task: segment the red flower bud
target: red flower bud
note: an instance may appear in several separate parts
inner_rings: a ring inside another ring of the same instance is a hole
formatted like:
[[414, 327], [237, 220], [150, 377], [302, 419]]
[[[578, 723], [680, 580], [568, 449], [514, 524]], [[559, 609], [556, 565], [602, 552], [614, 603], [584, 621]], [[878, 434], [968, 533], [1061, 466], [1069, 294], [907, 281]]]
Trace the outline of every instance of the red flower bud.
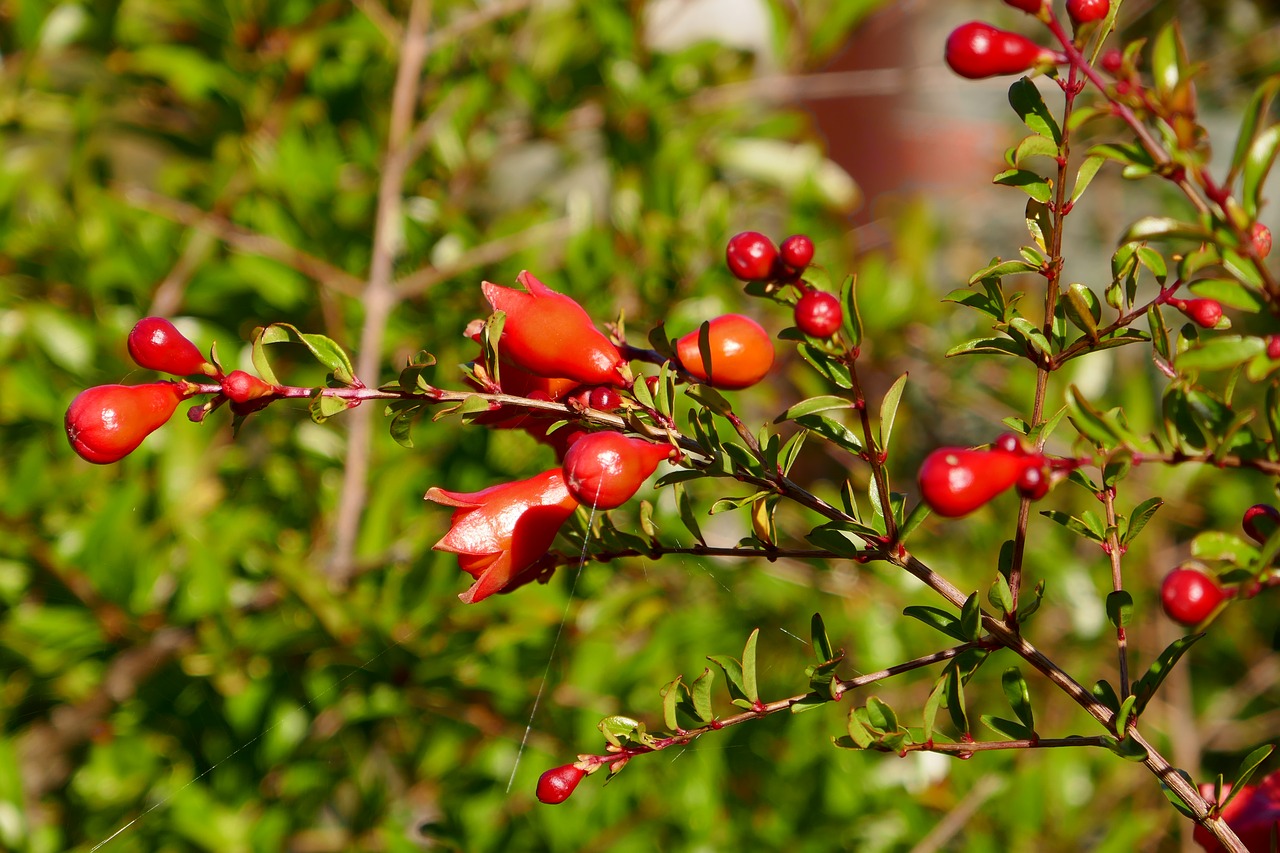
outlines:
[[135, 362], [142, 367], [178, 376], [201, 374], [212, 376], [217, 375], [217, 368], [204, 357], [194, 343], [181, 334], [169, 320], [158, 317], [147, 317], [138, 321], [129, 333], [127, 340], [128, 351]]
[[820, 338], [827, 338], [835, 334], [842, 324], [843, 316], [839, 299], [832, 294], [818, 290], [808, 290], [798, 301], [794, 310], [794, 319], [797, 327], [807, 335]]
[[945, 45], [944, 54], [948, 66], [960, 76], [975, 79], [1025, 72], [1040, 64], [1055, 64], [1060, 59], [1056, 53], [1041, 47], [1023, 36], [993, 27], [985, 23], [975, 21], [961, 25], [949, 35]]
[[1223, 312], [1221, 304], [1216, 300], [1208, 298], [1187, 299], [1171, 299], [1169, 303], [1198, 325], [1205, 328], [1214, 328], [1222, 318]]
[[134, 386], [116, 385], [98, 386], [84, 390], [72, 401], [66, 413], [64, 424], [69, 442], [77, 454], [91, 463], [106, 464], [118, 461], [136, 449], [149, 434], [164, 424], [172, 416], [180, 402], [188, 396], [186, 383], [162, 381]]
[[506, 318], [499, 344], [503, 357], [537, 376], [567, 378], [582, 384], [607, 384], [626, 386], [630, 381], [629, 369], [616, 347], [596, 328], [586, 311], [570, 297], [552, 291], [527, 271], [522, 271], [516, 279], [528, 292], [524, 292], [487, 282], [481, 283], [484, 295], [494, 309], [504, 311]]
[[571, 764], [546, 770], [540, 777], [537, 784], [536, 795], [539, 801], [545, 804], [558, 804], [563, 802], [571, 795], [583, 778], [587, 775], [586, 771]]
[[945, 517], [958, 517], [970, 513], [1019, 481], [1027, 469], [1042, 469], [1045, 459], [1039, 454], [998, 449], [980, 450], [944, 446], [931, 453], [923, 462], [918, 477], [922, 499], [932, 511]]
[[711, 376], [706, 373], [699, 344], [699, 330], [692, 331], [677, 341], [677, 355], [683, 369], [698, 379], [718, 388], [741, 389], [753, 385], [767, 374], [774, 361], [774, 347], [768, 333], [755, 321], [742, 315], [730, 314], [711, 319], [709, 325], [709, 337]]
[[1271, 232], [1267, 226], [1260, 222], [1255, 222], [1251, 228], [1249, 234], [1250, 240], [1256, 253], [1259, 258], [1266, 258], [1270, 253], [1272, 246], [1272, 236]]
[[[1280, 822], [1280, 770], [1264, 778], [1258, 785], [1245, 785], [1221, 811], [1220, 815], [1249, 851], [1270, 851], [1273, 830]], [[1214, 853], [1227, 850], [1207, 829], [1197, 824], [1193, 830], [1193, 838], [1204, 850]], [[1200, 793], [1212, 804], [1215, 785], [1205, 784], [1200, 786]], [[1231, 784], [1223, 785], [1222, 793], [1224, 798], [1231, 792]]]
[[1030, 14], [1037, 15], [1040, 13], [1045, 4], [1046, 0], [1003, 0], [1007, 5], [1021, 10]]
[[1194, 626], [1206, 620], [1227, 596], [1212, 578], [1195, 568], [1179, 567], [1170, 572], [1161, 584], [1161, 601], [1164, 612], [1172, 620], [1185, 626]]
[[808, 267], [812, 261], [815, 251], [815, 247], [811, 238], [803, 234], [798, 234], [787, 237], [782, 243], [779, 250], [779, 259], [793, 270], [802, 271]]
[[1105, 18], [1110, 13], [1110, 0], [1067, 0], [1066, 10], [1073, 23], [1078, 26]]
[[458, 554], [460, 568], [477, 579], [459, 598], [466, 603], [475, 603], [507, 587], [517, 585], [516, 580], [546, 554], [559, 529], [579, 505], [569, 493], [561, 468], [556, 468], [525, 480], [493, 486], [475, 493], [457, 493], [434, 487], [427, 492], [425, 499], [454, 508], [449, 532], [434, 545], [434, 549]]
[[1260, 544], [1265, 543], [1271, 534], [1280, 524], [1280, 511], [1274, 506], [1267, 504], [1257, 504], [1248, 508], [1242, 516], [1242, 528], [1249, 537]]
[[581, 437], [569, 447], [564, 457], [563, 469], [569, 493], [581, 504], [603, 510], [613, 509], [629, 501], [645, 480], [653, 473], [660, 462], [669, 458], [672, 452], [671, 445], [657, 444], [643, 439], [625, 436], [618, 432], [608, 431], [587, 434]]
[[263, 380], [242, 370], [234, 370], [221, 381], [222, 392], [234, 403], [244, 404], [276, 394], [278, 389]]
[[769, 238], [759, 232], [747, 231], [734, 235], [729, 241], [726, 248], [726, 264], [733, 275], [744, 282], [768, 280], [773, 273], [775, 260], [778, 256], [778, 249]]

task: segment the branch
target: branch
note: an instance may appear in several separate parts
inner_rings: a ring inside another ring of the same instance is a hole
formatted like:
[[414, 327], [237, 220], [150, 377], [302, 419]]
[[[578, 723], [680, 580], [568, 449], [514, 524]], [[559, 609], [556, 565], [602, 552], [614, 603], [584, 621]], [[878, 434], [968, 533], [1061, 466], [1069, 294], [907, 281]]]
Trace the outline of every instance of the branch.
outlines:
[[[401, 44], [400, 57], [392, 98], [386, 154], [380, 181], [369, 278], [360, 296], [365, 309], [356, 373], [369, 378], [379, 373], [386, 325], [398, 298], [392, 277], [394, 261], [401, 248], [399, 243], [403, 179], [410, 163], [410, 133], [419, 92], [420, 80], [428, 49], [426, 33], [430, 15], [430, 0], [414, 0]], [[367, 496], [367, 477], [370, 462], [373, 412], [366, 407], [355, 412], [349, 427], [347, 452], [336, 517], [333, 546], [325, 568], [332, 579], [344, 585], [352, 572], [355, 543]]]
[[114, 185], [113, 189], [116, 195], [132, 206], [147, 210], [184, 225], [199, 229], [214, 236], [238, 251], [260, 255], [279, 262], [328, 287], [347, 296], [358, 297], [363, 287], [361, 280], [330, 263], [289, 245], [278, 239], [240, 226], [221, 216], [136, 185]]

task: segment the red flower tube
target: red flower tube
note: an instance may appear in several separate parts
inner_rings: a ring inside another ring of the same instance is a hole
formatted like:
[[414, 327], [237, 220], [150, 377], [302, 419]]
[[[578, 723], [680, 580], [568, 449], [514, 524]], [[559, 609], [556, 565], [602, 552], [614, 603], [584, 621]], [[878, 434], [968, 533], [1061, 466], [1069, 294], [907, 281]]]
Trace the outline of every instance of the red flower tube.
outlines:
[[630, 386], [630, 371], [618, 350], [595, 326], [586, 311], [570, 297], [554, 292], [525, 270], [516, 279], [528, 292], [524, 292], [487, 282], [481, 283], [484, 295], [494, 309], [505, 312], [506, 318], [500, 340], [500, 349], [504, 358], [539, 376], [567, 378], [583, 384]]
[[579, 505], [569, 493], [561, 468], [556, 468], [522, 481], [496, 485], [475, 493], [457, 493], [434, 487], [427, 492], [426, 499], [443, 505], [455, 507], [449, 532], [434, 545], [434, 549], [458, 554], [460, 568], [475, 578], [475, 583], [458, 597], [465, 603], [475, 603], [509, 586], [546, 554], [559, 529]]

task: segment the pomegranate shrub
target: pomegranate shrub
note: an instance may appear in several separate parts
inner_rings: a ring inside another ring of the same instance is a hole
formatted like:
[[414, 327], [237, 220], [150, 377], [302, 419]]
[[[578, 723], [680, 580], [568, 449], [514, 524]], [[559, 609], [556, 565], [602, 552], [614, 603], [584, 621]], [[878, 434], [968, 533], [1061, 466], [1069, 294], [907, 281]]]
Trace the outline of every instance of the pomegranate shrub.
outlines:
[[[406, 449], [439, 429], [488, 430], [492, 441], [534, 441], [549, 462], [534, 476], [481, 484], [434, 483], [426, 492], [438, 550], [456, 564], [459, 606], [471, 613], [565, 577], [572, 598], [579, 576], [641, 557], [654, 573], [689, 556], [753, 566], [786, 561], [874, 576], [866, 596], [907, 584], [928, 597], [902, 609], [914, 645], [872, 672], [832, 641], [857, 614], [797, 616], [786, 633], [808, 633], [809, 665], [771, 673], [778, 638], [755, 630], [709, 651], [702, 673], [654, 684], [650, 707], [608, 702], [595, 742], [572, 743], [530, 791], [541, 804], [577, 809], [596, 779], [647, 774], [656, 753], [700, 747], [771, 717], [818, 711], [837, 750], [978, 761], [1025, 749], [1029, 765], [1058, 750], [1108, 754], [1189, 821], [1185, 827], [1205, 850], [1262, 850], [1280, 808], [1266, 740], [1240, 745], [1229, 771], [1206, 777], [1153, 719], [1168, 685], [1204, 637], [1273, 603], [1280, 511], [1257, 496], [1238, 507], [1238, 530], [1202, 530], [1182, 544], [1151, 548], [1165, 503], [1146, 472], [1196, 471], [1206, 485], [1246, 476], [1273, 489], [1280, 467], [1280, 359], [1272, 341], [1280, 306], [1280, 281], [1266, 262], [1271, 234], [1258, 221], [1264, 181], [1280, 148], [1280, 130], [1267, 117], [1276, 83], [1263, 83], [1243, 119], [1229, 166], [1212, 170], [1194, 96], [1196, 70], [1174, 25], [1147, 44], [1112, 45], [1113, 3], [1068, 1], [1064, 10], [1049, 2], [1007, 2], [1029, 16], [1018, 34], [978, 20], [956, 27], [938, 53], [962, 78], [1012, 77], [1008, 100], [1025, 130], [993, 181], [1008, 189], [1008, 217], [1026, 222], [1026, 244], [1003, 251], [944, 296], [955, 312], [979, 318], [977, 336], [951, 342], [947, 358], [883, 381], [866, 368], [868, 355], [887, 344], [870, 334], [860, 273], [834, 270], [809, 235], [743, 230], [704, 250], [741, 284], [739, 304], [690, 328], [668, 328], [663, 317], [595, 316], [547, 269], [473, 286], [474, 321], [456, 332], [480, 347], [473, 361], [448, 371], [424, 348], [391, 383], [363, 372], [334, 340], [280, 323], [254, 331], [251, 371], [227, 370], [160, 317], [141, 319], [126, 344], [139, 366], [183, 378], [89, 388], [72, 402], [64, 421], [70, 448], [92, 463], [120, 462], [190, 399], [188, 419], [211, 427], [224, 404], [240, 429], [252, 430], [266, 409], [305, 402], [318, 423], [361, 407], [379, 406]], [[1099, 173], [1177, 195], [1121, 227], [1105, 280], [1078, 282], [1063, 245]], [[930, 402], [927, 371], [965, 370], [964, 363], [992, 365], [1026, 394], [959, 417]], [[1116, 405], [1130, 378], [1088, 385], [1085, 370], [1106, 371], [1135, 351], [1157, 382], [1158, 402], [1141, 411]], [[1083, 669], [1053, 626], [1090, 606], [1110, 622]], [[269, 356], [270, 344], [294, 342], [328, 372], [323, 385], [282, 381]], [[1037, 555], [1039, 541], [1065, 536], [1089, 586], [1053, 590], [1058, 574]], [[931, 541], [965, 536], [977, 515], [1003, 529], [998, 542], [977, 542], [964, 559], [935, 561]], [[1157, 623], [1175, 634], [1159, 648], [1130, 641], [1138, 627]], [[803, 373], [796, 395], [776, 400], [782, 369]], [[1159, 554], [1166, 564], [1153, 570], [1136, 556]], [[778, 404], [762, 419], [760, 398]]]

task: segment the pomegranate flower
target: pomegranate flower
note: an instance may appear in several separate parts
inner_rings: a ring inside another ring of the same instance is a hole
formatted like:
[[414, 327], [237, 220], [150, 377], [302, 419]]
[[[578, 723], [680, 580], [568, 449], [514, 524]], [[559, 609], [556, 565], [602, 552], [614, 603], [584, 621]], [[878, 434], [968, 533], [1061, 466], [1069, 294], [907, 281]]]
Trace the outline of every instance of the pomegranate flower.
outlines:
[[522, 481], [496, 485], [475, 493], [457, 493], [434, 487], [427, 492], [425, 499], [455, 508], [449, 532], [433, 546], [435, 550], [457, 553], [460, 568], [476, 579], [472, 586], [458, 597], [465, 603], [476, 603], [493, 594], [513, 585], [546, 554], [559, 529], [579, 505], [569, 493], [561, 468], [556, 468]]
[[[1271, 841], [1274, 832], [1280, 832], [1280, 772], [1275, 772], [1266, 777], [1258, 785], [1247, 785], [1225, 806], [1220, 815], [1250, 851], [1262, 853], [1272, 850]], [[1227, 849], [1206, 829], [1198, 824], [1193, 833], [1194, 840], [1207, 851], [1213, 853]], [[1201, 794], [1211, 800], [1213, 793], [1213, 785], [1201, 785]], [[1224, 786], [1223, 797], [1230, 792], [1230, 785]]]
[[539, 376], [567, 378], [583, 384], [630, 386], [630, 370], [616, 347], [597, 329], [584, 309], [570, 297], [554, 292], [525, 270], [516, 277], [527, 293], [488, 282], [481, 283], [484, 295], [494, 309], [505, 312], [506, 318], [499, 344], [504, 358]]

